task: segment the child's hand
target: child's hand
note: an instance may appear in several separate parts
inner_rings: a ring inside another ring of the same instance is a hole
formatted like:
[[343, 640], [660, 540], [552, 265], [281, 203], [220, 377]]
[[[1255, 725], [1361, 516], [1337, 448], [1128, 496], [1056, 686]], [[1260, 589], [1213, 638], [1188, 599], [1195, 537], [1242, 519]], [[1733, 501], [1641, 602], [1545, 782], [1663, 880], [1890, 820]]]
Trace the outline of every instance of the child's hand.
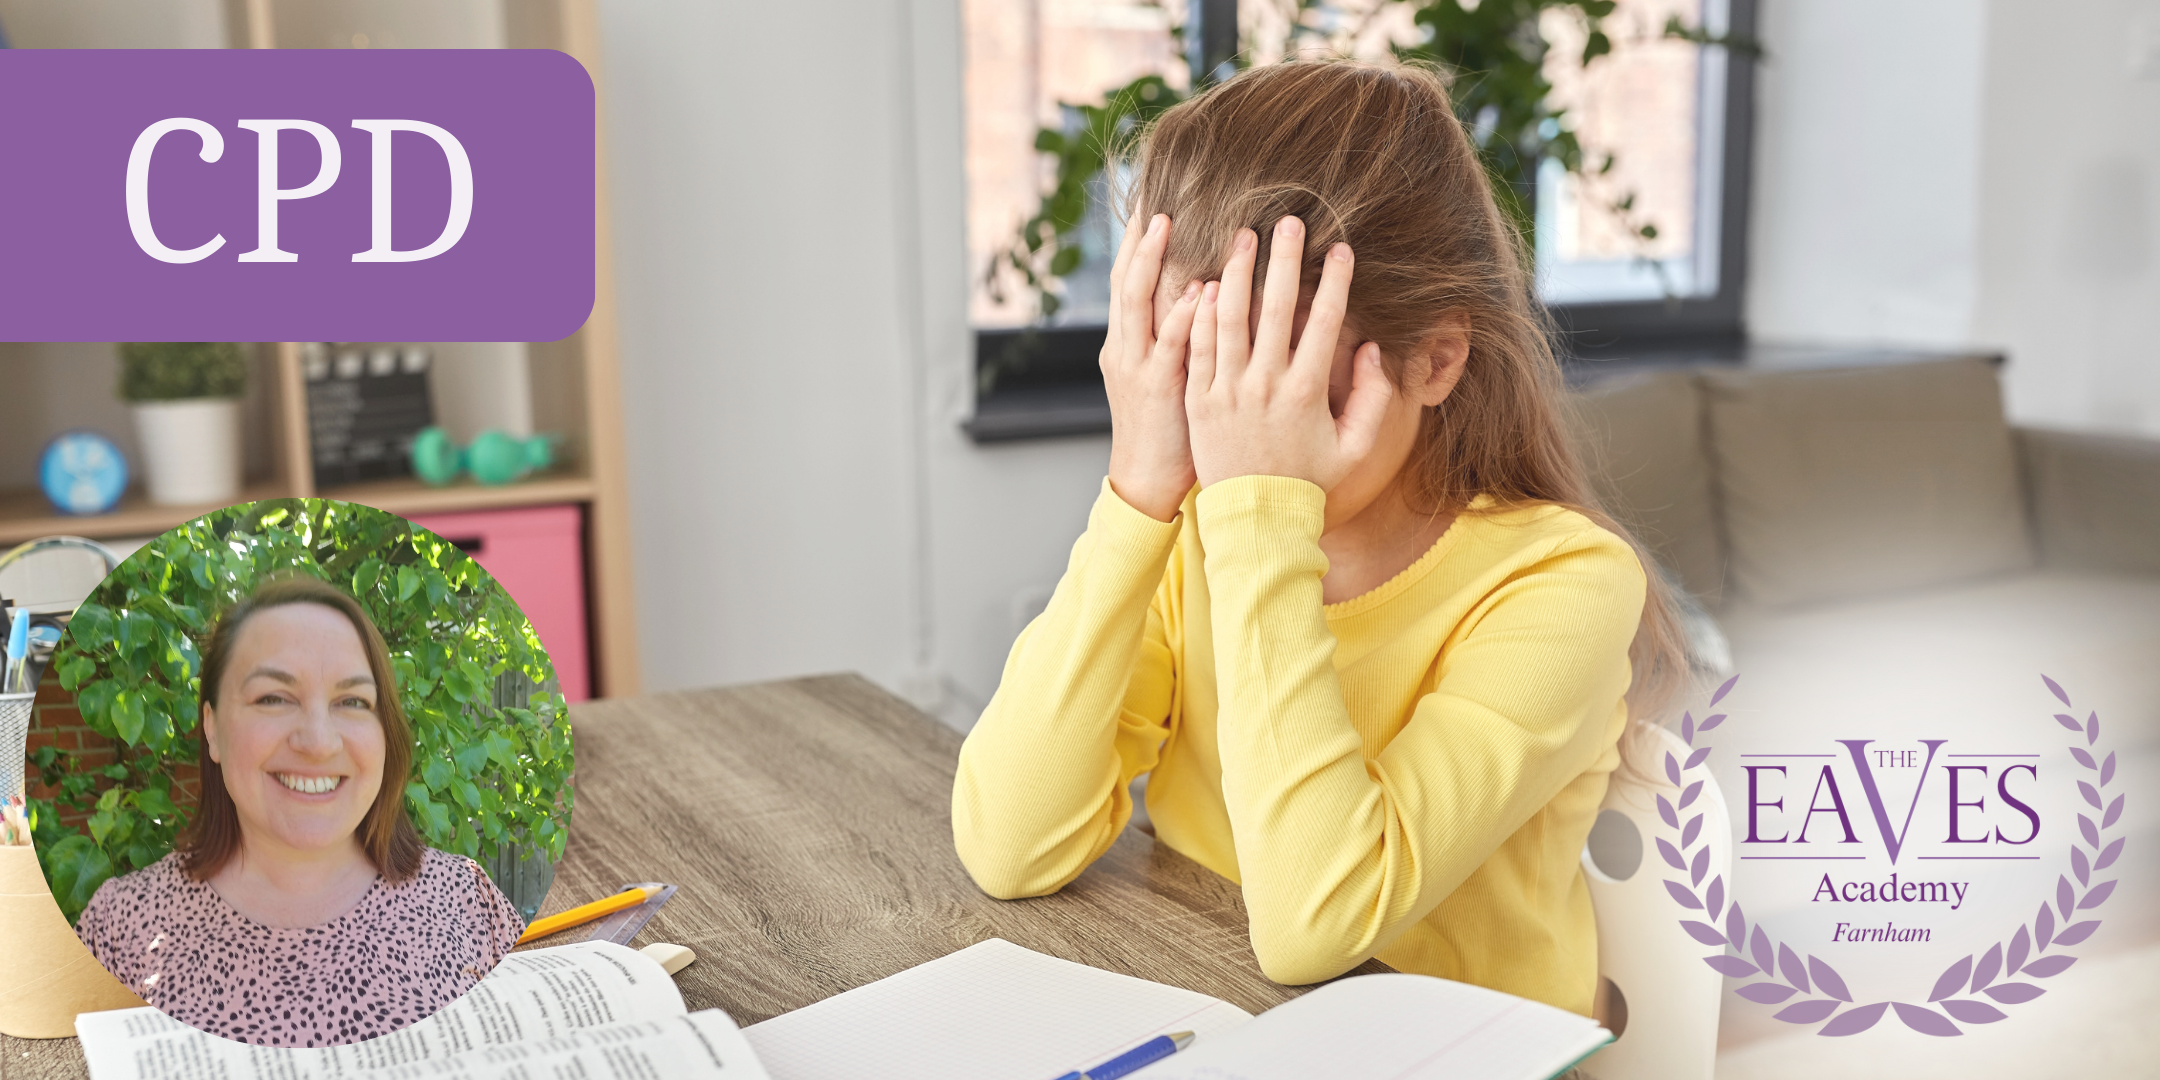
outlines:
[[1330, 414], [1329, 377], [1346, 308], [1354, 258], [1348, 245], [1337, 243], [1330, 251], [1294, 357], [1289, 346], [1299, 297], [1304, 228], [1297, 218], [1285, 217], [1277, 224], [1257, 332], [1248, 334], [1252, 277], [1258, 240], [1250, 230], [1240, 230], [1218, 286], [1212, 282], [1203, 290], [1194, 321], [1185, 404], [1198, 479], [1203, 486], [1241, 475], [1276, 475], [1308, 480], [1326, 491], [1344, 479], [1372, 449], [1393, 390], [1381, 368], [1379, 346], [1368, 341], [1354, 354], [1351, 388], [1340, 417]]
[[1137, 216], [1128, 226], [1111, 274], [1111, 301], [1107, 339], [1099, 358], [1114, 426], [1108, 479], [1114, 491], [1132, 507], [1162, 522], [1172, 520], [1195, 481], [1185, 410], [1187, 342], [1199, 291], [1196, 281], [1173, 306], [1158, 338], [1155, 320], [1156, 291], [1171, 224], [1167, 215], [1153, 215], [1143, 236]]

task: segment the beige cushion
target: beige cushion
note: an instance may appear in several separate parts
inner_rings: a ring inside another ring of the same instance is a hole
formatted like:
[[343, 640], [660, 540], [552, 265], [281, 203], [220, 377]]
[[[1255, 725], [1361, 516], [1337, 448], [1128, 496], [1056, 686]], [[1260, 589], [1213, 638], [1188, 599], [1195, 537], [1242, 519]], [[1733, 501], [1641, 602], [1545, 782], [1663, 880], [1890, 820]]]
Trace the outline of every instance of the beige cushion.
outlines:
[[2160, 439], [2027, 428], [2015, 432], [2023, 453], [2042, 561], [2047, 565], [2160, 574]]
[[1724, 561], [1712, 506], [1709, 463], [1703, 445], [1700, 400], [1696, 385], [1686, 371], [1672, 370], [1604, 379], [1574, 395], [1577, 439], [1598, 497], [1609, 513], [1629, 527], [1706, 607], [1717, 607], [1723, 593]]
[[2034, 562], [2011, 435], [2002, 414], [1999, 385], [1992, 365], [1977, 358], [1836, 369], [1784, 371], [1707, 370], [1699, 375], [1706, 394], [1712, 461], [1736, 591], [1759, 604], [1781, 605], [1907, 589], [2027, 568]]

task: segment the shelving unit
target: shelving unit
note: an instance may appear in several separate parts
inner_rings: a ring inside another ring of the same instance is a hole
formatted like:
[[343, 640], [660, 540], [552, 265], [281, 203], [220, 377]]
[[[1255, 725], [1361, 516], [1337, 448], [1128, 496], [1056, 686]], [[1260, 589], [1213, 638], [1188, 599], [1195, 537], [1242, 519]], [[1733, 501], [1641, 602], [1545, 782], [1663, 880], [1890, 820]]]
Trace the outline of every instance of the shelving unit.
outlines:
[[[491, 488], [465, 481], [437, 488], [413, 479], [315, 487], [299, 343], [260, 343], [253, 368], [256, 454], [242, 498], [321, 497], [352, 501], [407, 516], [554, 504], [583, 507], [592, 668], [596, 695], [625, 697], [639, 691], [618, 367], [616, 315], [606, 203], [605, 168], [596, 176], [596, 296], [587, 324], [565, 341], [526, 345], [536, 430], [563, 436], [556, 468], [514, 484]], [[497, 47], [558, 49], [580, 60], [601, 87], [594, 0], [192, 0], [200, 21], [221, 19], [231, 47]], [[59, 515], [36, 490], [0, 491], [0, 550], [43, 535], [69, 534], [101, 539], [150, 536], [167, 530], [216, 507], [152, 507], [136, 489], [109, 515]], [[111, 372], [68, 362], [64, 377], [81, 381], [75, 401], [111, 382]], [[77, 40], [53, 44], [96, 45], [100, 28], [88, 27]], [[15, 362], [0, 343], [0, 372]], [[135, 32], [116, 25], [108, 33], [117, 36]]]

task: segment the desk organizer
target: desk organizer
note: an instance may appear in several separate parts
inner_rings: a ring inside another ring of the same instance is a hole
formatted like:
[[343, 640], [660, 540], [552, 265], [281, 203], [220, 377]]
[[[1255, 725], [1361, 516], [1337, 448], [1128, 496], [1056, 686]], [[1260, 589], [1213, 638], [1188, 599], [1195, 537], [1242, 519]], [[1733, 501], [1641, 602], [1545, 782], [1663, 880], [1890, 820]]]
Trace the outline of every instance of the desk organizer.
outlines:
[[0, 695], [0, 803], [4, 803], [9, 796], [26, 796], [26, 743], [28, 730], [34, 711], [35, 692]]

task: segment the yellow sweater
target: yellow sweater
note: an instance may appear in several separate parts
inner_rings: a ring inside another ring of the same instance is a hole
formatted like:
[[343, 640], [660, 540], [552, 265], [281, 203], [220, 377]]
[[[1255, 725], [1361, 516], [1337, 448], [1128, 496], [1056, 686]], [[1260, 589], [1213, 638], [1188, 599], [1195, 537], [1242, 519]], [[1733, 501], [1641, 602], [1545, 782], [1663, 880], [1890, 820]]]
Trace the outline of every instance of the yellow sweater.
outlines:
[[1294, 985], [1329, 979], [1375, 955], [1393, 968], [1478, 983], [1588, 1015], [1596, 982], [1596, 930], [1578, 857], [1617, 760], [1630, 672], [1626, 654], [1644, 604], [1644, 572], [1628, 544], [1574, 512], [1551, 506], [1498, 509], [1482, 495], [1416, 563], [1374, 591], [1335, 605], [1321, 603], [1323, 492], [1307, 481], [1257, 475], [1224, 481], [1188, 497], [1177, 520], [1159, 523], [1126, 505], [1105, 483], [1049, 605], [1015, 642], [996, 695], [962, 748], [952, 804], [956, 849], [979, 886], [1001, 898], [1057, 891], [1106, 850], [1130, 819], [1129, 783], [1142, 772], [1158, 839], [1242, 886], [1256, 955], [1269, 978]]

